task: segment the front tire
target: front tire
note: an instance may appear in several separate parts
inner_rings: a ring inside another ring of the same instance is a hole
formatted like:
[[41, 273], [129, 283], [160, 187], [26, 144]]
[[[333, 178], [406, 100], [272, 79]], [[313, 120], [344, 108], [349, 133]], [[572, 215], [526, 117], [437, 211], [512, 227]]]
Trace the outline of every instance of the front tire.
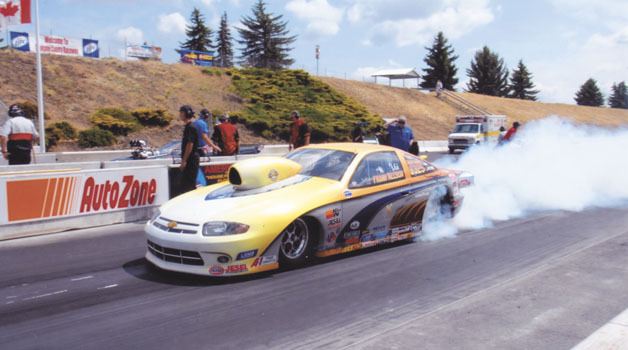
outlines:
[[303, 218], [298, 218], [284, 229], [280, 236], [279, 260], [282, 267], [289, 267], [287, 268], [302, 266], [309, 259], [313, 256], [316, 241], [314, 231]]

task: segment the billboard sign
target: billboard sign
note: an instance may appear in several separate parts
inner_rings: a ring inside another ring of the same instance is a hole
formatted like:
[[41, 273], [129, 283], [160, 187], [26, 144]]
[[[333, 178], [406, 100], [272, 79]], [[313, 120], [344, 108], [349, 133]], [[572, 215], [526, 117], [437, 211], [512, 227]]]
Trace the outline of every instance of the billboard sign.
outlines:
[[176, 50], [180, 55], [180, 62], [183, 63], [196, 65], [201, 66], [213, 66], [214, 56], [214, 52], [212, 51], [202, 52], [204, 51], [186, 50]]
[[141, 59], [154, 60], [161, 60], [162, 49], [159, 47], [146, 44], [141, 45], [127, 44], [126, 49], [126, 57], [132, 57]]
[[[99, 49], [98, 40], [88, 39], [79, 39], [48, 35], [41, 35], [39, 42], [41, 52], [45, 54], [52, 54], [68, 56], [99, 58]], [[10, 31], [10, 44], [13, 49], [28, 52], [36, 52], [36, 44], [33, 36], [25, 32], [16, 32]]]

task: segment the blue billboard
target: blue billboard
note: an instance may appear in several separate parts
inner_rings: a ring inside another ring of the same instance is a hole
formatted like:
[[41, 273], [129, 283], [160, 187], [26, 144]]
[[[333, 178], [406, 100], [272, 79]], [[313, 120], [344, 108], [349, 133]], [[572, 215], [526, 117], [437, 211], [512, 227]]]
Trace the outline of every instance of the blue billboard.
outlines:
[[99, 58], [99, 49], [98, 40], [88, 39], [82, 39], [83, 52], [83, 56], [86, 57], [95, 58]]
[[196, 65], [201, 66], [213, 66], [214, 55], [214, 51], [210, 51], [204, 52], [200, 51], [190, 50], [180, 49], [182, 50], [176, 50], [180, 55], [180, 62], [183, 63]]
[[29, 34], [24, 32], [15, 32], [11, 31], [10, 34], [10, 44], [12, 48], [18, 50], [27, 52], [30, 51]]

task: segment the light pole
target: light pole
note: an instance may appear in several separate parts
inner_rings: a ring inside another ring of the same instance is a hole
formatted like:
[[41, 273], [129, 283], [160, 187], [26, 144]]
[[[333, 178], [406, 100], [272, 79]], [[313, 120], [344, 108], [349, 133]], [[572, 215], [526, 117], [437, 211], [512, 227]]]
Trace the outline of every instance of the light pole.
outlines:
[[318, 45], [317, 44], [315, 49], [316, 67], [316, 74], [318, 77], [319, 73], [319, 66], [320, 50], [320, 46]]

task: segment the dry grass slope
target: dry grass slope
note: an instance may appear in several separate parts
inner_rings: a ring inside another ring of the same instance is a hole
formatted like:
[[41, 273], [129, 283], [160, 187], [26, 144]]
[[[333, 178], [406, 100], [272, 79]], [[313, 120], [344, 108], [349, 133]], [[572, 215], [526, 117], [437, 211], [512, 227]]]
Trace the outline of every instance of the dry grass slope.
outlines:
[[[330, 78], [322, 78], [326, 83], [343, 93], [366, 105], [371, 112], [390, 117], [402, 114], [407, 116], [417, 139], [445, 139], [453, 126], [455, 115], [464, 114], [464, 111], [438, 98], [433, 94], [426, 94], [415, 90], [390, 87], [376, 84]], [[524, 122], [552, 115], [556, 115], [569, 118], [578, 122], [606, 126], [616, 126], [628, 124], [628, 110], [605, 108], [588, 107], [573, 105], [527, 101], [494, 97], [468, 93], [459, 93], [459, 95], [486, 111], [495, 114], [504, 114], [508, 116], [510, 121], [518, 120]]]

